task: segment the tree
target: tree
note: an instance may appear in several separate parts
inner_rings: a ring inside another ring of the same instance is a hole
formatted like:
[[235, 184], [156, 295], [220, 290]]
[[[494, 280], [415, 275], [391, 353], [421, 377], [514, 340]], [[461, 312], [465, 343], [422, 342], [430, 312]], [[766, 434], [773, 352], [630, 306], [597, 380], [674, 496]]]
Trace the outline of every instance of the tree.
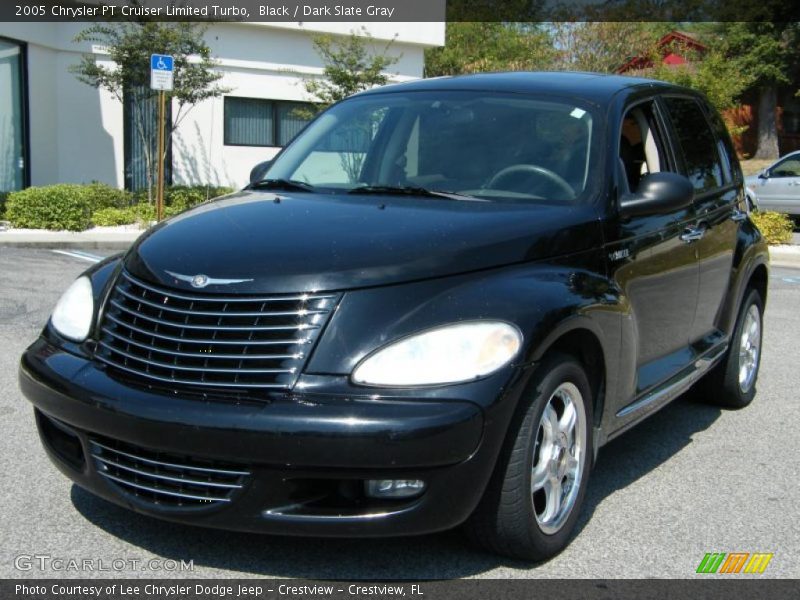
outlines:
[[716, 24], [714, 29], [719, 41], [720, 49], [731, 69], [749, 79], [758, 93], [758, 146], [755, 157], [766, 159], [776, 158], [779, 152], [776, 116], [777, 86], [790, 84], [795, 81], [800, 70], [800, 24], [795, 22], [774, 22], [729, 22]]
[[[681, 53], [688, 59], [685, 65], [663, 65], [660, 54], [653, 57], [654, 67], [646, 72], [650, 77], [699, 90], [705, 94], [718, 111], [722, 112], [737, 105], [741, 96], [753, 83], [753, 78], [747, 73], [740, 70], [735, 62], [730, 60], [720, 47], [719, 41], [708, 39], [707, 44], [708, 50], [702, 55], [682, 49]], [[742, 133], [736, 131], [731, 133]]]
[[555, 51], [547, 34], [542, 25], [535, 23], [467, 22], [448, 22], [446, 26], [446, 43], [443, 47], [427, 49], [425, 53], [425, 75], [429, 77], [493, 71], [533, 70], [550, 68], [555, 55]]
[[[315, 99], [313, 111], [301, 109], [296, 111], [299, 116], [309, 118], [332, 104], [359, 92], [388, 83], [387, 68], [398, 62], [400, 56], [391, 56], [389, 53], [393, 40], [391, 40], [382, 47], [376, 47], [368, 31], [364, 27], [359, 31], [353, 31], [346, 37], [337, 37], [327, 34], [316, 35], [313, 40], [315, 50], [323, 61], [324, 65], [322, 78], [309, 78], [304, 80], [305, 91]], [[361, 119], [356, 119], [348, 130], [339, 132], [341, 143], [348, 148], [358, 148], [363, 139], [371, 139], [374, 124], [371, 116], [365, 115]], [[341, 164], [351, 181], [357, 181], [365, 157], [364, 153], [354, 150], [339, 153]]]
[[206, 28], [195, 23], [163, 23], [143, 21], [118, 23], [100, 23], [93, 25], [76, 36], [74, 42], [92, 42], [106, 46], [114, 66], [99, 65], [93, 55], [85, 55], [70, 69], [81, 82], [107, 90], [121, 103], [127, 95], [132, 109], [133, 123], [143, 149], [148, 187], [148, 198], [152, 203], [154, 184], [158, 162], [151, 138], [145, 133], [156, 128], [147, 126], [152, 116], [145, 109], [145, 103], [158, 94], [150, 88], [150, 55], [155, 52], [174, 56], [174, 90], [167, 93], [168, 100], [176, 99], [178, 108], [171, 122], [167, 124], [166, 139], [168, 140], [194, 105], [206, 99], [218, 96], [228, 90], [217, 84], [223, 75], [214, 71], [215, 62], [203, 38]]
[[650, 51], [655, 41], [668, 31], [669, 24], [657, 23], [598, 21], [594, 22], [556, 22], [551, 24], [550, 33], [557, 53], [554, 66], [561, 70], [569, 70], [612, 73], [632, 57], [642, 55]]
[[386, 84], [389, 80], [385, 70], [399, 61], [400, 56], [388, 55], [393, 39], [374, 52], [375, 45], [371, 36], [365, 27], [358, 31], [353, 31], [346, 37], [335, 37], [329, 34], [320, 34], [313, 38], [314, 49], [324, 62], [322, 78], [308, 78], [304, 80], [305, 91], [315, 99], [316, 112], [323, 110], [332, 104], [358, 92]]

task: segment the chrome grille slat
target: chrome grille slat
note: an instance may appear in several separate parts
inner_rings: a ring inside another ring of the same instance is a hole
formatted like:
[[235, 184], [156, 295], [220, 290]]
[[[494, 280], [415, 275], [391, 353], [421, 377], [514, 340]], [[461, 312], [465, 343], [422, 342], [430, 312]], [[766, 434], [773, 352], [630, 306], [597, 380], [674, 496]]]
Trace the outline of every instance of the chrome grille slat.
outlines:
[[107, 451], [111, 452], [136, 460], [146, 463], [164, 467], [184, 469], [194, 471], [230, 476], [244, 476], [251, 475], [249, 471], [223, 469], [204, 467], [200, 467], [193, 465], [185, 465], [155, 460], [151, 458], [147, 458], [123, 451], [109, 446], [92, 439], [91, 441], [92, 445]]
[[[150, 358], [146, 359], [115, 348], [103, 341], [98, 342], [110, 350], [127, 358], [141, 362], [146, 362], [152, 365], [165, 368], [183, 371], [198, 372], [232, 373], [253, 374], [285, 374], [294, 373], [294, 369], [260, 368], [216, 368], [211, 366], [195, 367], [180, 366], [175, 364], [165, 363]], [[207, 358], [207, 355], [201, 354], [197, 358]], [[240, 357], [234, 357], [230, 360], [239, 360]]]
[[151, 478], [185, 484], [194, 485], [215, 487], [227, 489], [241, 489], [242, 486], [238, 484], [229, 484], [190, 479], [178, 477], [174, 477], [157, 473], [153, 473], [134, 468], [124, 464], [95, 455], [95, 459], [109, 465], [113, 465], [114, 467], [140, 475]]
[[301, 316], [309, 314], [326, 314], [327, 311], [315, 310], [283, 311], [247, 312], [238, 312], [234, 313], [221, 311], [208, 311], [186, 310], [173, 307], [166, 305], [159, 305], [143, 298], [139, 298], [121, 289], [117, 289], [120, 293], [130, 299], [147, 305], [160, 310], [165, 310], [187, 315], [214, 316], [258, 317], [261, 316]]
[[95, 357], [107, 367], [108, 373], [150, 385], [163, 384], [177, 392], [195, 387], [201, 394], [217, 393], [228, 388], [244, 394], [248, 389], [261, 393], [270, 389], [291, 389], [311, 353], [304, 347], [302, 353], [297, 346], [311, 346], [319, 336], [339, 298], [338, 294], [298, 294], [267, 296], [236, 296], [181, 292], [147, 283], [123, 271], [119, 276], [106, 302]]
[[125, 306], [120, 304], [115, 300], [110, 300], [110, 303], [127, 314], [131, 314], [138, 319], [144, 319], [161, 325], [183, 329], [191, 329], [215, 331], [223, 328], [230, 331], [253, 331], [251, 330], [264, 331], [298, 330], [313, 329], [318, 327], [315, 325], [308, 325], [304, 324], [294, 325], [260, 326], [255, 327], [239, 326], [205, 325], [192, 325], [150, 316], [135, 311]]
[[[231, 354], [227, 353], [223, 354], [207, 353], [203, 352], [202, 356], [212, 358], [216, 358], [232, 360], [280, 359], [291, 358], [302, 358], [302, 353], [284, 354]], [[168, 352], [156, 349], [125, 337], [105, 328], [103, 332], [128, 344], [158, 352], [167, 353], [180, 356], [191, 357], [197, 357], [197, 353], [170, 351]], [[183, 342], [189, 340], [177, 340]], [[105, 342], [100, 342], [105, 345]]]
[[[117, 324], [142, 334], [166, 340], [183, 343], [195, 343], [206, 344], [211, 343], [219, 345], [238, 345], [242, 344], [253, 345], [276, 345], [307, 344], [311, 342], [311, 338], [299, 338], [295, 340], [218, 340], [206, 338], [184, 338], [165, 335], [161, 333], [152, 331], [148, 331], [126, 323], [117, 319], [112, 315], [108, 314], [107, 318], [113, 321]], [[104, 332], [108, 332], [109, 328], [106, 326], [103, 327]]]
[[186, 499], [213, 502], [230, 502], [231, 500], [225, 497], [217, 497], [193, 495], [185, 493], [169, 491], [140, 484], [104, 472], [100, 472], [101, 476], [108, 478], [125, 485], [157, 494], [161, 494]]
[[110, 366], [127, 372], [136, 375], [143, 375], [150, 379], [166, 383], [181, 384], [189, 386], [199, 386], [211, 388], [230, 388], [247, 389], [252, 388], [257, 389], [261, 388], [266, 389], [287, 389], [292, 386], [288, 384], [229, 382], [223, 384], [170, 377], [164, 377], [141, 371], [127, 366], [102, 356], [98, 356], [98, 359]]
[[205, 460], [199, 463], [194, 459], [176, 456], [158, 451], [141, 448], [120, 441], [91, 437], [90, 444], [95, 470], [120, 492], [135, 497], [140, 501], [161, 507], [197, 509], [224, 505], [231, 502], [235, 494], [244, 488], [250, 471], [232, 468]]

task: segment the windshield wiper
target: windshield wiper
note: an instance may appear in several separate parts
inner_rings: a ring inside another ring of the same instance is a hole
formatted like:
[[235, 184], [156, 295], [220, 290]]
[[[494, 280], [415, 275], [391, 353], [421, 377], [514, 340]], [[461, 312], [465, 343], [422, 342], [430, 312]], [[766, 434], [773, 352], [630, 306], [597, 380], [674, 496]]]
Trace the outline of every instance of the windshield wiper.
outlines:
[[266, 179], [253, 183], [248, 186], [249, 189], [275, 189], [301, 191], [315, 191], [315, 187], [312, 185], [302, 181], [277, 178]]
[[417, 186], [400, 186], [378, 185], [364, 185], [352, 189], [347, 192], [350, 194], [373, 194], [404, 195], [443, 198], [454, 200], [481, 201], [482, 202], [486, 200], [472, 196], [447, 191], [435, 190]]

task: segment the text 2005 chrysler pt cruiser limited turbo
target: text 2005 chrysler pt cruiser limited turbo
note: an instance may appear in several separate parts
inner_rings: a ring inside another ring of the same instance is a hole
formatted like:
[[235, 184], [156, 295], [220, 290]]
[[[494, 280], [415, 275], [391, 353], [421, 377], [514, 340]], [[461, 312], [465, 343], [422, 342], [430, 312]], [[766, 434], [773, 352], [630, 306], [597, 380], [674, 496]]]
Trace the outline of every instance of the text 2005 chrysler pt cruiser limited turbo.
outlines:
[[141, 513], [211, 527], [317, 536], [383, 536], [432, 532], [465, 523], [476, 539], [499, 553], [536, 560], [563, 549], [574, 529], [598, 448], [699, 382], [710, 402], [742, 408], [755, 396], [768, 277], [766, 244], [745, 211], [742, 175], [723, 124], [703, 98], [688, 90], [649, 80], [597, 75], [513, 73], [436, 79], [380, 88], [347, 99], [320, 115], [269, 165], [254, 168], [253, 181], [244, 191], [205, 203], [150, 230], [122, 257], [111, 257], [80, 276], [59, 301], [43, 333], [21, 358], [21, 388], [33, 404], [43, 444], [61, 471], [91, 492]]

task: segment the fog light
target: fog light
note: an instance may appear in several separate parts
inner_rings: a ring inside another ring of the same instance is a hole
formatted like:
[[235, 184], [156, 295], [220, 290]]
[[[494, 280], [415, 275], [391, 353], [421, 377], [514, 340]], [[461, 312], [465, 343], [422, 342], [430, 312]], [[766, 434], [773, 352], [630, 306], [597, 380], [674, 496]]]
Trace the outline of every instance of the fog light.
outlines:
[[367, 496], [375, 498], [409, 498], [421, 494], [424, 490], [426, 486], [425, 482], [421, 480], [406, 480], [408, 479], [392, 480], [387, 479], [385, 480], [369, 480], [365, 482], [365, 491]]

